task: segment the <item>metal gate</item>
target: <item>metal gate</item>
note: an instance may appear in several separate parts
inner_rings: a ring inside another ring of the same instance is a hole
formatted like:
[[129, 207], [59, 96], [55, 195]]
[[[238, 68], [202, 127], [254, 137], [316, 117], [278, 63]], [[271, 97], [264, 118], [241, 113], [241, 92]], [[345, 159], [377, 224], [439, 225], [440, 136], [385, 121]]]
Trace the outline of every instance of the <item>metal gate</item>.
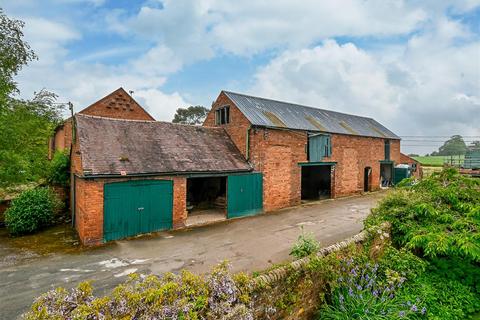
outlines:
[[172, 229], [173, 187], [173, 182], [165, 180], [141, 180], [137, 181], [133, 181], [105, 184], [104, 189], [104, 241], [109, 241], [139, 234], [168, 229]]
[[257, 214], [263, 210], [263, 178], [261, 173], [247, 173], [249, 174], [234, 175], [228, 176], [227, 183], [227, 217], [231, 218]]

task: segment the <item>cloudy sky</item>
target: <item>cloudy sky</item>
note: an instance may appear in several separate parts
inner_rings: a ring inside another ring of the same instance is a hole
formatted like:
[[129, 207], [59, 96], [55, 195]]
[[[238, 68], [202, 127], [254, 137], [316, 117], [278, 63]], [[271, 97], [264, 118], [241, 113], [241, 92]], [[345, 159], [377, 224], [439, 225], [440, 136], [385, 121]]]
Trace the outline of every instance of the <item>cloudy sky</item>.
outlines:
[[[465, 136], [468, 141], [480, 136], [480, 0], [448, 1], [354, 0], [320, 1], [315, 0], [235, 1], [207, 0], [152, 0], [140, 1], [118, 0], [0, 0], [0, 5], [8, 15], [25, 21], [25, 37], [40, 58], [23, 70], [17, 79], [23, 97], [31, 97], [32, 93], [43, 88], [56, 92], [62, 101], [72, 101], [77, 111], [119, 87], [134, 91], [134, 97], [158, 120], [171, 120], [176, 108], [199, 104], [209, 107], [220, 91], [224, 89], [372, 117], [376, 119], [404, 138], [403, 151], [423, 153], [434, 149], [435, 141], [457, 133]], [[417, 143], [412, 136], [434, 136]]]

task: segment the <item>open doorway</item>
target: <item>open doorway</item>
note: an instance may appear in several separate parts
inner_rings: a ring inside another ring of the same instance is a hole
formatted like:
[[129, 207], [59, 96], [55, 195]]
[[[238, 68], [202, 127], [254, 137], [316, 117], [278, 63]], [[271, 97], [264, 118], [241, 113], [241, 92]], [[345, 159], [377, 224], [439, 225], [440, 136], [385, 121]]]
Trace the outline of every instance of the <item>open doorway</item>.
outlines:
[[226, 177], [200, 177], [196, 178], [187, 178], [187, 226], [203, 224], [226, 219], [226, 210], [227, 206], [226, 195]]
[[327, 199], [331, 198], [331, 165], [319, 165], [317, 166], [302, 166], [301, 173], [301, 200], [310, 200], [310, 201], [323, 199]]
[[393, 164], [391, 163], [381, 163], [380, 166], [380, 186], [383, 188], [387, 188], [393, 185]]
[[371, 167], [365, 167], [364, 170], [364, 192], [368, 192], [371, 191]]

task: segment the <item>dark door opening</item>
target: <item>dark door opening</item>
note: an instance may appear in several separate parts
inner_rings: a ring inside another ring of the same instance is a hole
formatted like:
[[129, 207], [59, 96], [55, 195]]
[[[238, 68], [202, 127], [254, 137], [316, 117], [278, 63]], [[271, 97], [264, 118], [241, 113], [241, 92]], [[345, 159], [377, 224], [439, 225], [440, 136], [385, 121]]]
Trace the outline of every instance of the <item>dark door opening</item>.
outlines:
[[380, 164], [380, 186], [384, 188], [387, 188], [393, 185], [393, 164], [389, 163], [384, 163]]
[[226, 200], [226, 177], [200, 177], [196, 178], [187, 178], [187, 225], [201, 224], [214, 221], [221, 220], [226, 218], [226, 209], [227, 205]]
[[364, 172], [364, 192], [369, 192], [371, 189], [371, 167], [365, 167]]
[[302, 166], [301, 177], [301, 200], [313, 200], [326, 199], [331, 198], [331, 165], [320, 165], [318, 166]]

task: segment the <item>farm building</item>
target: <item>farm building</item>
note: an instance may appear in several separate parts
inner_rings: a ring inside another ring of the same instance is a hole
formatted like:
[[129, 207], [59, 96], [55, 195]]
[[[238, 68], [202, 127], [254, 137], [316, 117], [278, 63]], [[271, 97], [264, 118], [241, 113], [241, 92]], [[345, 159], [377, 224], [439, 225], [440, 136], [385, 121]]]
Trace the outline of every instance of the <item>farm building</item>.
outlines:
[[[79, 112], [79, 114], [91, 115], [105, 117], [125, 119], [146, 120], [155, 120], [152, 116], [145, 111], [123, 88], [119, 88], [98, 101], [92, 104]], [[55, 151], [61, 151], [67, 149], [69, 149], [72, 143], [72, 118], [68, 118], [60, 125], [56, 128], [53, 136], [49, 143], [49, 157], [52, 158]]]
[[313, 200], [321, 198], [333, 198], [368, 191], [376, 190], [393, 184], [394, 165], [413, 160], [400, 154], [400, 138], [373, 119], [300, 105], [245, 95], [222, 90], [203, 125], [224, 128], [243, 155], [256, 170], [263, 173], [264, 209], [268, 211], [299, 204], [303, 200]]
[[[220, 220], [266, 212], [298, 204], [305, 201], [339, 197], [378, 189], [392, 185], [396, 165], [402, 163], [416, 168], [415, 160], [400, 154], [400, 138], [373, 119], [224, 91], [220, 93], [202, 127], [155, 121], [121, 88], [115, 92], [74, 116], [70, 121], [74, 128], [71, 137], [72, 209], [76, 228], [83, 243], [89, 245], [160, 230], [181, 228], [209, 221]], [[130, 101], [130, 105], [137, 109], [139, 116], [110, 101], [120, 92], [120, 102]]]

